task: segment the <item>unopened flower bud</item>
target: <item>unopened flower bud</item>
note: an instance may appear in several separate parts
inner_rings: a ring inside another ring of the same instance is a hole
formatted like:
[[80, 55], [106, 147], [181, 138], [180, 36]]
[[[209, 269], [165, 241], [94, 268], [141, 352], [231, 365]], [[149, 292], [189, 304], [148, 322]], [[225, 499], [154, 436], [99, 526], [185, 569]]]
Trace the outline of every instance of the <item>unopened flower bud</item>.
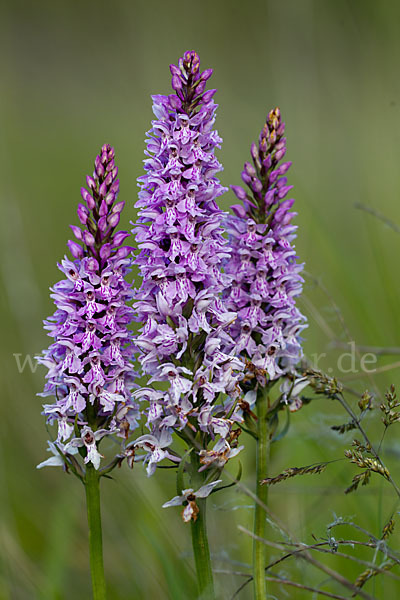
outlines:
[[110, 206], [111, 206], [114, 201], [115, 197], [115, 194], [111, 192], [112, 193], [107, 194], [107, 196], [105, 197], [105, 201], [109, 207]]
[[70, 225], [70, 227], [73, 232], [75, 236], [78, 240], [82, 241], [82, 232], [80, 228], [76, 226], [72, 225]]
[[215, 89], [211, 89], [213, 90], [209, 90], [203, 94], [202, 101], [205, 103], [203, 104], [207, 104], [210, 102], [212, 98], [215, 94], [217, 90]]
[[246, 198], [246, 194], [245, 190], [242, 187], [233, 185], [232, 184], [231, 188], [239, 200], [243, 200]]
[[82, 187], [81, 190], [81, 195], [83, 199], [86, 203], [89, 210], [92, 211], [95, 206], [95, 202], [93, 198], [86, 189]]
[[252, 178], [257, 176], [256, 173], [254, 166], [249, 163], [250, 162], [246, 162], [244, 166], [246, 173]]
[[89, 213], [88, 209], [83, 205], [79, 203], [77, 211], [78, 217], [80, 221], [83, 225], [85, 225], [87, 221]]
[[129, 233], [125, 231], [119, 231], [114, 235], [112, 245], [114, 246], [112, 247], [117, 247], [121, 245], [126, 238], [130, 237], [130, 233]]
[[107, 216], [103, 216], [99, 218], [98, 224], [98, 228], [102, 234], [103, 233], [106, 231], [108, 225], [107, 224]]
[[121, 201], [114, 205], [112, 209], [112, 213], [120, 213], [123, 209], [125, 205], [125, 201]]
[[172, 88], [176, 91], [178, 91], [182, 89], [182, 83], [180, 75], [173, 75], [172, 80]]
[[111, 253], [111, 244], [109, 243], [107, 243], [103, 245], [100, 250], [100, 257], [104, 260], [108, 259]]
[[109, 161], [106, 167], [106, 172], [109, 172], [113, 170], [114, 168], [115, 170], [115, 164], [114, 160], [110, 160], [112, 161]]
[[108, 212], [109, 208], [107, 205], [107, 204], [103, 198], [101, 205], [100, 206], [99, 212], [99, 216], [105, 216]]
[[82, 258], [84, 255], [83, 250], [81, 246], [75, 242], [71, 240], [70, 239], [67, 243], [69, 249], [74, 258]]
[[196, 96], [200, 96], [204, 91], [206, 87], [206, 81], [202, 80], [199, 80], [199, 81], [196, 88]]
[[120, 220], [120, 213], [114, 213], [110, 214], [107, 220], [109, 226], [113, 228], [117, 226]]
[[212, 75], [213, 74], [213, 70], [214, 69], [210, 68], [203, 71], [200, 76], [200, 79], [206, 82]]
[[100, 186], [99, 191], [99, 196], [101, 197], [105, 197], [107, 194], [108, 190], [108, 186], [105, 180]]
[[89, 176], [86, 177], [87, 184], [90, 189], [95, 190], [96, 188], [96, 184], [93, 178]]
[[123, 259], [130, 255], [130, 254], [136, 249], [129, 246], [123, 246], [125, 247], [120, 247], [115, 254], [115, 259], [119, 259], [117, 260]]
[[85, 244], [89, 247], [94, 246], [95, 242], [95, 239], [93, 235], [87, 231], [83, 231], [83, 240]]

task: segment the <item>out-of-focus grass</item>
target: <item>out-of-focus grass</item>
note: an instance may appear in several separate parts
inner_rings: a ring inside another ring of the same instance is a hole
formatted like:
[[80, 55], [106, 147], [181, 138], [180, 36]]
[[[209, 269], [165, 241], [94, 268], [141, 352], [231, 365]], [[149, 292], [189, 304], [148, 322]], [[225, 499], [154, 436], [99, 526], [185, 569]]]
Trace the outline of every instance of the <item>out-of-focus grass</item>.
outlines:
[[[256, 0], [248, 6], [235, 0], [184, 5], [176, 1], [146, 3], [42, 2], [3, 2], [0, 30], [3, 82], [0, 98], [1, 219], [0, 230], [2, 373], [0, 484], [0, 600], [89, 598], [87, 539], [83, 490], [78, 482], [57, 470], [35, 471], [35, 465], [44, 459], [47, 437], [36, 393], [43, 387], [43, 370], [18, 372], [13, 353], [36, 355], [48, 342], [40, 321], [53, 311], [47, 290], [59, 277], [55, 264], [65, 253], [69, 222], [73, 224], [81, 185], [102, 142], [115, 145], [121, 178], [121, 199], [126, 199], [125, 226], [133, 218], [137, 176], [141, 174], [144, 134], [152, 118], [149, 94], [169, 92], [168, 65], [190, 47], [199, 50], [204, 67], [214, 66], [219, 105], [218, 126], [225, 142], [219, 156], [224, 164], [223, 184], [239, 183], [241, 167], [269, 109], [279, 104], [286, 121], [289, 153], [299, 225], [298, 252], [313, 278], [306, 277], [304, 309], [311, 323], [304, 342], [307, 355], [328, 353], [319, 365], [337, 374], [338, 351], [329, 346], [335, 336], [347, 340], [340, 318], [316, 279], [324, 284], [341, 311], [351, 339], [363, 344], [400, 346], [398, 257], [400, 253], [400, 236], [354, 206], [354, 202], [367, 203], [400, 224], [398, 159], [400, 88], [398, 76], [400, 5], [362, 0], [328, 2], [287, 0], [278, 3]], [[103, 481], [104, 546], [110, 598], [159, 598], [184, 599], [196, 596], [189, 535], [176, 509], [163, 510], [160, 505], [176, 493], [171, 470], [161, 471], [149, 481], [139, 465], [131, 473], [125, 468], [115, 474], [115, 481]], [[378, 479], [355, 495], [346, 497], [342, 494], [356, 470], [341, 460], [321, 475], [289, 481], [271, 489], [271, 508], [303, 542], [312, 542], [311, 533], [322, 537], [334, 513], [349, 515], [377, 535], [393, 509], [393, 494]], [[273, 447], [271, 471], [274, 475], [285, 467], [342, 458], [345, 442], [329, 428], [347, 419], [331, 401], [319, 399], [293, 416], [289, 435]], [[237, 531], [238, 523], [252, 529], [251, 501], [233, 489], [212, 497], [209, 524], [216, 567], [244, 571], [250, 560], [251, 541]], [[316, 586], [327, 578], [310, 567], [292, 562], [282, 564], [282, 574]], [[351, 384], [359, 390], [376, 385], [381, 390], [398, 379], [397, 368], [369, 378], [358, 372]], [[387, 438], [385, 458], [398, 479], [399, 446], [395, 429]], [[396, 597], [397, 584], [386, 578], [366, 586], [377, 597]], [[219, 574], [217, 583], [221, 598], [229, 598], [242, 579]], [[242, 457], [245, 484], [253, 487], [253, 451], [251, 442]], [[331, 556], [328, 563], [354, 581], [361, 568]], [[396, 362], [400, 357], [379, 358], [378, 367]], [[285, 592], [274, 586], [270, 592], [281, 599]], [[228, 193], [221, 202], [227, 208], [232, 200]], [[309, 593], [296, 592], [296, 598], [310, 598]], [[250, 585], [240, 597], [251, 598]]]

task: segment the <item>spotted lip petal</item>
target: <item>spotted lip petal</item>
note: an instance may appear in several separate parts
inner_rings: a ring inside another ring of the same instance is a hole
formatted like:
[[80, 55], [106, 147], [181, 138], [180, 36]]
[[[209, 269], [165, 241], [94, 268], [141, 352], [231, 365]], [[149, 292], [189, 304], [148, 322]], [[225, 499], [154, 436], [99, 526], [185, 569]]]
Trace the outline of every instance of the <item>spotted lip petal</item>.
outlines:
[[205, 498], [209, 496], [212, 491], [223, 480], [217, 480], [200, 487], [196, 492], [191, 488], [183, 490], [181, 496], [176, 496], [169, 501], [163, 504], [162, 508], [181, 505], [188, 500], [189, 497], [198, 498]]
[[149, 477], [156, 471], [157, 464], [165, 458], [175, 459], [166, 449], [172, 442], [172, 437], [168, 428], [153, 428], [153, 434], [146, 434], [139, 437], [133, 442], [133, 446], [144, 449], [146, 453], [144, 460], [147, 465], [147, 473]]

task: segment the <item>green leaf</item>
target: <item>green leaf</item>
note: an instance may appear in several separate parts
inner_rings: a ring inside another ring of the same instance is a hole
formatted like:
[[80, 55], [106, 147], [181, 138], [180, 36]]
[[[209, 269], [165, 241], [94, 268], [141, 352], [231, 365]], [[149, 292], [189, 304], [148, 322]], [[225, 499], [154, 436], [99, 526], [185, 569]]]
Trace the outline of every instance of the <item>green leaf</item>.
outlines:
[[192, 447], [187, 450], [183, 456], [179, 465], [177, 472], [177, 479], [176, 484], [177, 494], [179, 497], [182, 493], [183, 488], [184, 490], [184, 469], [186, 461], [186, 460], [190, 455], [194, 448]]
[[241, 462], [239, 460], [239, 465], [238, 472], [236, 476], [236, 481], [233, 482], [229, 484], [215, 488], [211, 491], [210, 495], [217, 492], [234, 486], [240, 481], [242, 474], [243, 471]]
[[290, 411], [288, 407], [286, 409], [286, 421], [284, 426], [281, 432], [274, 436], [271, 440], [271, 442], [275, 442], [281, 440], [287, 433], [289, 429], [290, 423]]

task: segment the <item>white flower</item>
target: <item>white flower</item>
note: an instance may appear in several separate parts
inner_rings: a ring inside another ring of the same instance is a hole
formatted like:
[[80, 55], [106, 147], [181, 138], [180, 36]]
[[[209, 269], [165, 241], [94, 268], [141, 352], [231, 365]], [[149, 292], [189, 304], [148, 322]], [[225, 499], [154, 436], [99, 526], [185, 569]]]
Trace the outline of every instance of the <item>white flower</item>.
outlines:
[[96, 398], [99, 398], [100, 404], [102, 405], [104, 412], [113, 412], [116, 402], [122, 404], [126, 399], [120, 394], [116, 393], [112, 393], [100, 387], [97, 393], [91, 394], [89, 400], [93, 404]]
[[176, 461], [176, 458], [166, 450], [163, 449], [167, 447], [172, 443], [172, 437], [170, 433], [166, 428], [158, 432], [158, 436], [149, 434], [146, 434], [137, 438], [133, 444], [142, 448], [148, 452], [145, 458], [145, 462], [148, 462], [147, 469], [148, 476], [151, 476], [155, 472], [157, 463], [166, 458]]
[[171, 386], [169, 393], [174, 402], [178, 402], [182, 394], [189, 392], [193, 386], [193, 382], [183, 375], [192, 375], [191, 371], [184, 367], [177, 367], [172, 363], [165, 363], [159, 366], [157, 376], [152, 377], [149, 381], [149, 384], [155, 381], [169, 381]]
[[86, 446], [87, 454], [84, 460], [85, 464], [91, 462], [96, 470], [100, 467], [100, 459], [105, 457], [97, 451], [97, 441], [106, 435], [114, 433], [114, 431], [102, 429], [93, 432], [89, 426], [84, 426], [81, 431], [81, 437], [72, 439], [65, 447], [65, 451], [70, 451], [70, 448], [75, 448]]
[[[40, 469], [47, 466], [64, 466], [65, 462], [62, 456], [58, 450], [56, 444], [52, 442], [48, 441], [48, 446], [49, 446], [47, 451], [52, 452], [53, 456], [37, 465], [36, 469]], [[72, 454], [76, 454], [78, 450], [76, 448], [72, 448], [69, 453]], [[59, 449], [63, 452], [62, 448]]]
[[302, 405], [302, 401], [300, 397], [301, 391], [309, 384], [308, 377], [302, 377], [300, 378], [294, 379], [294, 381], [288, 378], [284, 378], [280, 386], [280, 390], [282, 393], [282, 399], [285, 404], [289, 405], [289, 409], [292, 413], [300, 409]]
[[191, 488], [183, 490], [181, 496], [176, 496], [169, 501], [163, 504], [163, 508], [182, 505], [187, 503], [182, 513], [182, 517], [185, 523], [191, 520], [196, 521], [199, 509], [196, 503], [196, 498], [204, 498], [208, 497], [215, 486], [223, 480], [217, 480], [201, 487], [195, 492]]
[[212, 465], [214, 467], [218, 468], [222, 468], [226, 463], [229, 459], [235, 457], [245, 446], [240, 446], [235, 448], [231, 448], [229, 444], [226, 440], [221, 438], [215, 445], [212, 450], [201, 450], [199, 454], [200, 454], [200, 463], [203, 465], [200, 470], [201, 471]]

